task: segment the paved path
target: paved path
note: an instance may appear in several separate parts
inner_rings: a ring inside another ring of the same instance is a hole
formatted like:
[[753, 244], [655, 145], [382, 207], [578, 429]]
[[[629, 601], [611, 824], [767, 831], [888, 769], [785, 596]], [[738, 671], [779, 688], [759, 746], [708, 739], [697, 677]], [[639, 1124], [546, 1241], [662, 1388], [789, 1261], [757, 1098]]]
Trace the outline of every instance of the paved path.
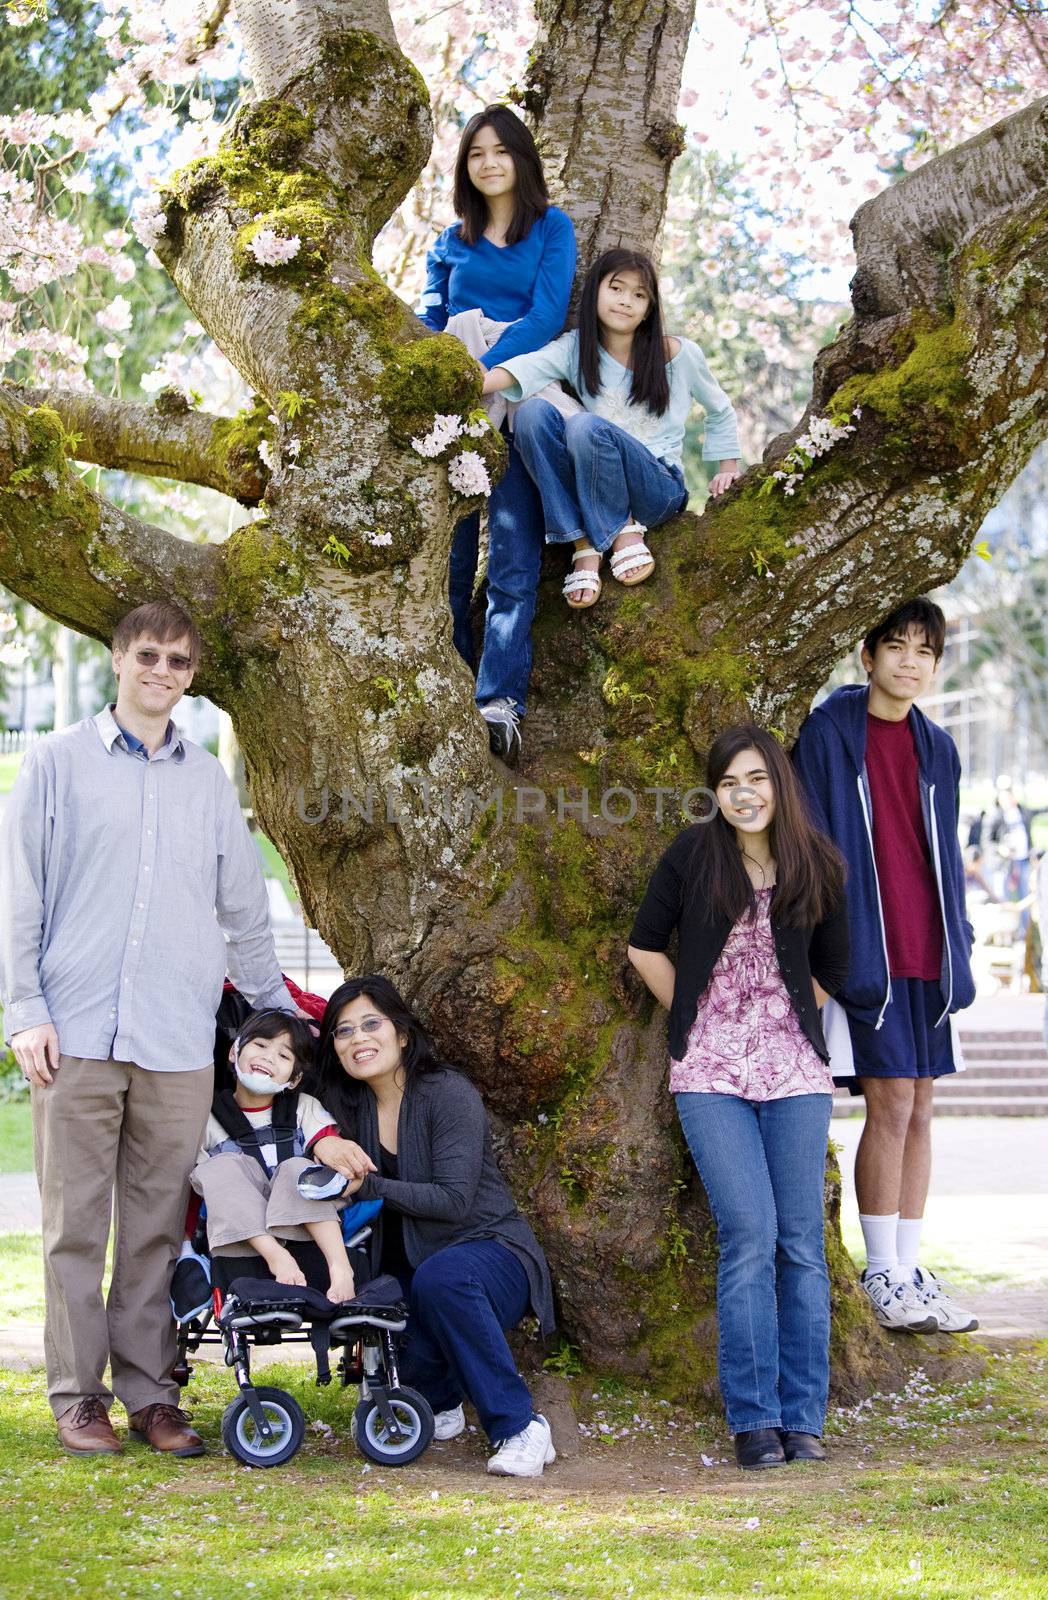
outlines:
[[[1048, 1122], [1044, 1119], [990, 1118], [943, 1118], [935, 1124], [933, 1189], [926, 1220], [924, 1257], [931, 1266], [984, 1281], [964, 1289], [963, 1300], [979, 1318], [983, 1337], [1014, 1338], [1048, 1335]], [[0, 1231], [37, 1231], [40, 1225], [39, 1199], [33, 1175], [0, 1175]], [[843, 1228], [850, 1247], [857, 1247], [861, 1239], [851, 1177], [855, 1149], [863, 1126], [859, 1119], [834, 1122], [831, 1136], [839, 1146], [844, 1182]], [[0, 1328], [0, 1366], [37, 1366], [42, 1360], [42, 1328], [37, 1324], [21, 1323]], [[294, 1353], [311, 1360], [309, 1347], [259, 1352], [260, 1359], [288, 1360]], [[201, 1359], [222, 1358], [217, 1346], [201, 1352]], [[999, 1287], [984, 1280], [1000, 1277]]]
[[[1012, 1286], [1038, 1288], [1048, 1293], [1048, 1120], [1041, 1118], [941, 1118], [934, 1123], [932, 1191], [927, 1208], [922, 1254], [931, 1266], [941, 1263], [947, 1272], [960, 1270], [979, 1278], [1000, 1276]], [[859, 1229], [852, 1177], [854, 1155], [862, 1130], [862, 1119], [847, 1119], [834, 1122], [830, 1135], [841, 1148], [839, 1157], [844, 1178], [843, 1225], [849, 1245], [858, 1241]], [[1048, 1315], [1042, 1326], [1048, 1333]]]

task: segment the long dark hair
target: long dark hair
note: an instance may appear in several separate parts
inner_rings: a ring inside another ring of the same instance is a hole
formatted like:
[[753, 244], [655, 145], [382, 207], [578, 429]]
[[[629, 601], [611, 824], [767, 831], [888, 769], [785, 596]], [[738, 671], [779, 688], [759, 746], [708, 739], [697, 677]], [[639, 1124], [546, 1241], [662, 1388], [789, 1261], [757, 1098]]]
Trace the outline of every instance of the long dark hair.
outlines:
[[599, 287], [605, 279], [625, 271], [633, 271], [640, 275], [649, 296], [649, 310], [633, 335], [630, 404], [645, 406], [656, 415], [663, 415], [669, 407], [670, 393], [666, 372], [667, 348], [657, 275], [650, 257], [642, 252], [624, 248], [616, 248], [604, 252], [591, 267], [583, 284], [577, 315], [579, 369], [579, 392], [596, 396], [600, 390], [600, 353], [602, 345], [597, 309]]
[[487, 201], [471, 181], [468, 171], [468, 153], [473, 140], [482, 129], [490, 126], [512, 157], [516, 174], [514, 215], [506, 235], [506, 244], [513, 245], [526, 237], [534, 223], [545, 214], [550, 202], [541, 159], [532, 134], [518, 116], [506, 105], [490, 104], [470, 118], [462, 132], [454, 168], [453, 203], [456, 215], [461, 219], [460, 236], [466, 244], [475, 245], [485, 232], [489, 218]]
[[347, 1005], [363, 995], [407, 1038], [402, 1057], [406, 1090], [420, 1077], [444, 1070], [453, 1070], [441, 1058], [429, 1033], [390, 980], [381, 975], [367, 975], [348, 980], [338, 987], [329, 998], [322, 1018], [316, 1056], [316, 1068], [307, 1087], [336, 1119], [340, 1127], [352, 1124], [361, 1095], [368, 1087], [346, 1074], [335, 1052], [333, 1034], [340, 1014]]
[[[742, 723], [724, 730], [712, 744], [707, 760], [706, 784], [714, 793], [735, 757], [746, 748], [756, 749], [771, 780], [776, 806], [769, 832], [770, 851], [776, 866], [776, 883], [769, 911], [780, 924], [810, 928], [822, 921], [840, 900], [844, 881], [844, 860], [834, 843], [811, 822], [803, 792], [790, 760], [775, 737], [753, 723]], [[736, 831], [717, 807], [710, 819], [697, 826], [695, 847], [689, 864], [693, 885], [713, 913], [734, 922], [745, 913], [756, 914], [756, 894], [742, 859]]]

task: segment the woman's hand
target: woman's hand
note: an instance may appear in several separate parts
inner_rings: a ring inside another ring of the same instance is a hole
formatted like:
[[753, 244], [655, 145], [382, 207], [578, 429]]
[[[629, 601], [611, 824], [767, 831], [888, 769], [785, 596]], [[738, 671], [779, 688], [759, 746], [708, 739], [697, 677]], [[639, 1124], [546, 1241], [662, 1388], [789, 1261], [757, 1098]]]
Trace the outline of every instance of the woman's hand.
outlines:
[[353, 1141], [333, 1135], [326, 1135], [315, 1142], [311, 1152], [312, 1158], [351, 1179], [350, 1193], [354, 1193], [366, 1176], [377, 1170], [375, 1164], [363, 1149]]
[[817, 980], [813, 978], [812, 982], [816, 1005], [820, 1010], [831, 997], [829, 993], [821, 986]]
[[719, 463], [719, 469], [709, 484], [709, 493], [710, 497], [716, 497], [725, 492], [737, 478], [742, 475], [739, 460], [724, 460]]

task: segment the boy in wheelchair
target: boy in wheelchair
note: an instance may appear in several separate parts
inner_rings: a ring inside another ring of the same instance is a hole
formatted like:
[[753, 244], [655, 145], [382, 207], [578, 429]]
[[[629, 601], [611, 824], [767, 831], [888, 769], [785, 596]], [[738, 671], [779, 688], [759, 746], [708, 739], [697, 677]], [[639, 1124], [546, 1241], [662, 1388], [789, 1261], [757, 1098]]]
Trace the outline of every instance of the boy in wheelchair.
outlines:
[[277, 1010], [251, 1014], [238, 1030], [228, 1051], [236, 1082], [219, 1080], [191, 1184], [205, 1204], [208, 1248], [213, 1259], [259, 1256], [276, 1283], [305, 1287], [307, 1275], [287, 1244], [313, 1240], [326, 1264], [326, 1295], [333, 1303], [342, 1303], [355, 1295], [354, 1275], [343, 1239], [338, 1201], [302, 1197], [296, 1179], [310, 1164], [305, 1153], [317, 1138], [334, 1130], [334, 1121], [312, 1096], [299, 1092], [298, 1086], [313, 1057], [313, 1038], [307, 1023]]
[[252, 1015], [242, 997], [228, 987], [219, 1012], [216, 1040], [216, 1092], [192, 1184], [206, 1207], [199, 1219], [191, 1205], [186, 1241], [171, 1286], [172, 1309], [179, 1328], [176, 1379], [184, 1385], [193, 1369], [187, 1359], [205, 1343], [222, 1341], [240, 1391], [223, 1416], [222, 1435], [229, 1450], [248, 1467], [273, 1467], [288, 1462], [302, 1444], [307, 1423], [298, 1402], [286, 1391], [252, 1383], [250, 1345], [306, 1340], [314, 1347], [319, 1384], [331, 1382], [330, 1349], [340, 1349], [337, 1377], [343, 1386], [360, 1385], [360, 1399], [353, 1418], [353, 1435], [362, 1454], [386, 1465], [405, 1465], [426, 1449], [433, 1435], [433, 1416], [423, 1396], [400, 1386], [397, 1364], [398, 1340], [408, 1318], [399, 1283], [389, 1275], [374, 1278], [365, 1242], [382, 1201], [321, 1200], [297, 1190], [297, 1177], [312, 1165], [305, 1153], [321, 1134], [337, 1131], [318, 1101], [296, 1090], [314, 1048], [308, 1024], [279, 1011]]

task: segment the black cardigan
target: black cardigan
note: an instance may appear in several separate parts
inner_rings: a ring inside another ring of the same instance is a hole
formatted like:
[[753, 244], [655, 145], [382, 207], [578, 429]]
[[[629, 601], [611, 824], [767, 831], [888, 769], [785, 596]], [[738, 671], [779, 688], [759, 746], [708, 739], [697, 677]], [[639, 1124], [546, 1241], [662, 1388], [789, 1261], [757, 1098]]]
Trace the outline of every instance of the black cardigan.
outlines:
[[[407, 1086], [398, 1120], [398, 1179], [381, 1176], [377, 1109], [373, 1094], [365, 1088], [354, 1098], [352, 1109], [339, 1120], [340, 1133], [360, 1144], [380, 1170], [367, 1176], [356, 1194], [357, 1199], [382, 1199], [402, 1213], [405, 1252], [414, 1268], [444, 1246], [482, 1239], [495, 1239], [518, 1257], [527, 1275], [532, 1307], [544, 1336], [554, 1329], [554, 1310], [551, 1282], [545, 1256], [528, 1222], [519, 1211], [494, 1157], [487, 1113], [477, 1089], [458, 1071], [446, 1070], [423, 1075]], [[381, 1217], [373, 1225], [380, 1250]]]
[[[675, 928], [679, 936], [675, 986], [669, 1020], [669, 1046], [672, 1059], [681, 1060], [700, 1000], [733, 926], [726, 917], [713, 915], [693, 890], [688, 864], [703, 825], [697, 824], [678, 835], [657, 864], [634, 922], [629, 944], [637, 949], [664, 952]], [[812, 985], [813, 976], [830, 995], [842, 985], [849, 971], [849, 940], [846, 910], [843, 897], [833, 912], [813, 929], [782, 925], [772, 918], [772, 928], [780, 972], [805, 1035], [825, 1062], [830, 1060]]]

